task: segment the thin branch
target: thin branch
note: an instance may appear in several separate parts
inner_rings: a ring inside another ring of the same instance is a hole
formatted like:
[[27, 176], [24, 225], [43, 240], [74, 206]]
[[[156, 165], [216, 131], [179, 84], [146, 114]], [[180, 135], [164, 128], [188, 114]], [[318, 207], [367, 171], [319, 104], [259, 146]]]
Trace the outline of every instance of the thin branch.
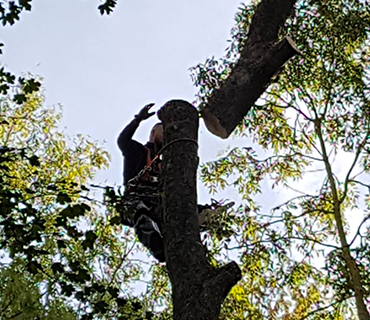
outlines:
[[4, 313], [12, 303], [14, 301], [9, 301], [9, 302], [1, 311], [1, 313]]
[[306, 195], [306, 193], [290, 186], [290, 185], [286, 183], [287, 184], [284, 184], [285, 187], [295, 192], [299, 193], [303, 195]]
[[[314, 116], [315, 122], [318, 117], [319, 117], [315, 107], [315, 99], [311, 97], [311, 96], [306, 90], [302, 88], [302, 91], [306, 91], [306, 95], [308, 97], [309, 101], [312, 106], [312, 111], [314, 112], [315, 118]], [[310, 110], [310, 108], [307, 109]]]
[[291, 240], [308, 241], [313, 242], [317, 244], [322, 246], [331, 248], [336, 249], [340, 249], [340, 247], [324, 243], [319, 241], [315, 239], [308, 238], [292, 237], [280, 237], [272, 240], [271, 238], [267, 240], [261, 240], [252, 242], [248, 244], [246, 243], [240, 246], [229, 248], [227, 249], [231, 250], [240, 249], [254, 246], [255, 245], [265, 243], [275, 243], [276, 241], [283, 240]]
[[312, 315], [318, 312], [323, 311], [329, 308], [333, 307], [337, 304], [339, 304], [348, 299], [353, 297], [352, 295], [351, 297], [347, 297], [340, 300], [332, 303], [332, 304], [319, 308], [316, 309], [308, 313], [303, 317], [298, 320], [302, 320], [306, 319]]
[[[291, 219], [296, 220], [301, 218], [312, 213], [319, 212], [317, 213], [333, 214], [333, 212], [324, 210], [313, 209], [315, 210], [311, 210], [305, 211], [299, 215], [295, 216], [293, 215], [292, 214]], [[273, 224], [280, 223], [280, 222], [284, 222], [284, 219], [281, 219], [270, 222], [267, 222], [262, 225], [263, 227], [267, 227]], [[276, 218], [278, 217], [273, 217]]]
[[20, 311], [7, 319], [10, 319], [8, 320], [13, 319], [17, 317], [23, 313], [23, 311]]
[[311, 118], [308, 116], [302, 111], [293, 104], [292, 103], [287, 101], [281, 96], [275, 93], [269, 92], [268, 94], [272, 95], [283, 101], [286, 105], [287, 106], [283, 106], [279, 105], [276, 107], [286, 109], [291, 108], [298, 112], [301, 115], [307, 120], [313, 122], [314, 120], [315, 119]]
[[[330, 88], [327, 89], [328, 93], [326, 97], [326, 101], [324, 109], [324, 112], [322, 113], [322, 117], [325, 117], [327, 113], [331, 99], [331, 93], [334, 87], [334, 82], [333, 80], [330, 84]], [[332, 48], [331, 46], [331, 62], [330, 64], [332, 68], [333, 66], [332, 70], [335, 70], [335, 62], [336, 56], [334, 53], [335, 44]], [[326, 77], [327, 81], [332, 78], [330, 76], [331, 68], [329, 67], [326, 69], [324, 64], [323, 63], [322, 68], [327, 75]], [[326, 84], [329, 82], [325, 82]], [[323, 47], [322, 50], [324, 50]]]
[[313, 170], [308, 170], [304, 172], [306, 173], [313, 173], [322, 172], [326, 170], [324, 169], [317, 169]]
[[[307, 198], [316, 198], [319, 196], [317, 195], [304, 194], [304, 195], [297, 196], [292, 198], [281, 204], [271, 209], [271, 211], [275, 211], [280, 209], [281, 207], [286, 206], [292, 202], [296, 200], [299, 200]], [[325, 213], [331, 214], [334, 212], [328, 211], [320, 210]]]
[[310, 238], [306, 237], [308, 238], [292, 237], [290, 237], [290, 239], [304, 241], [310, 241], [318, 244], [319, 245], [326, 247], [337, 249], [340, 249], [340, 247], [333, 245], [327, 244], [319, 241], [315, 239]]
[[351, 179], [350, 178], [349, 182], [357, 183], [358, 184], [369, 189], [370, 189], [370, 184], [366, 184], [360, 181]]
[[363, 225], [366, 221], [370, 219], [370, 216], [366, 216], [368, 217], [365, 217], [359, 226], [355, 235], [351, 242], [349, 243], [349, 247], [351, 247], [358, 235], [359, 237], [360, 233], [360, 230]]
[[306, 155], [298, 152], [293, 155], [293, 156], [297, 155], [305, 158], [310, 159], [314, 161], [318, 161], [323, 162], [323, 159], [314, 157], [312, 156]]
[[130, 249], [123, 255], [121, 256], [121, 260], [114, 272], [112, 276], [110, 283], [109, 281], [109, 287], [112, 284], [115, 279], [117, 273], [122, 266], [124, 261], [132, 251], [136, 245], [136, 242], [134, 242]]
[[318, 153], [318, 154], [322, 156], [321, 152], [320, 151], [316, 146], [316, 145], [308, 136], [304, 130], [302, 130], [302, 133], [304, 137], [308, 140], [311, 145]]
[[364, 173], [365, 173], [365, 171], [363, 168], [362, 170], [353, 176], [352, 179], [355, 179]]
[[357, 162], [362, 150], [364, 146], [367, 142], [368, 140], [368, 136], [370, 132], [368, 129], [366, 136], [360, 144], [357, 150], [356, 151], [355, 157], [349, 170], [346, 176], [344, 184], [344, 192], [342, 197], [339, 201], [341, 202], [339, 203], [343, 203], [347, 195], [348, 189], [348, 185], [350, 178], [350, 176]]

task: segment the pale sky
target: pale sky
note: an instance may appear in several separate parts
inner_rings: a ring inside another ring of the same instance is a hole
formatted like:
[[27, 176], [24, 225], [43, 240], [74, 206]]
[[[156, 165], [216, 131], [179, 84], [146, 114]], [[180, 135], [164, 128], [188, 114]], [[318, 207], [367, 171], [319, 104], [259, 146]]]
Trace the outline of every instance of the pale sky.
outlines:
[[[155, 102], [157, 111], [167, 100], [182, 99], [192, 102], [197, 89], [192, 85], [188, 69], [212, 56], [222, 57], [228, 44], [231, 29], [234, 24], [234, 17], [241, 0], [189, 0], [185, 2], [169, 0], [119, 0], [114, 12], [108, 16], [101, 16], [97, 8], [99, 0], [32, 0], [32, 11], [22, 13], [20, 21], [9, 27], [1, 28], [0, 39], [5, 45], [1, 60], [8, 70], [14, 73], [30, 72], [43, 77], [47, 105], [51, 106], [59, 103], [63, 105], [63, 127], [67, 135], [81, 134], [90, 136], [95, 140], [106, 141], [104, 146], [112, 156], [111, 169], [99, 172], [94, 183], [122, 184], [122, 157], [116, 145], [117, 136], [121, 130], [146, 103]], [[222, 140], [214, 136], [201, 123], [199, 139], [199, 153], [201, 162], [217, 159], [220, 151], [237, 145], [248, 146], [251, 142], [246, 138]], [[269, 209], [283, 201], [279, 189], [260, 195], [261, 203]], [[154, 117], [141, 125], [135, 136], [138, 141], [146, 142], [152, 125], [159, 120]], [[200, 203], [207, 202], [210, 197], [204, 187], [199, 184], [198, 192]], [[311, 179], [300, 181], [300, 186], [309, 185], [317, 190]], [[237, 200], [237, 193], [229, 190], [225, 197]], [[284, 196], [290, 193], [284, 190]]]
[[[13, 73], [29, 72], [44, 77], [44, 87], [48, 106], [60, 103], [63, 107], [63, 119], [62, 124], [66, 133], [70, 135], [81, 133], [100, 141], [106, 140], [105, 148], [110, 152], [112, 159], [110, 169], [99, 173], [95, 182], [122, 183], [122, 157], [116, 145], [116, 138], [120, 131], [145, 104], [152, 102], [156, 103], [155, 110], [159, 109], [166, 101], [179, 98], [192, 102], [197, 89], [192, 85], [188, 68], [204, 62], [207, 57], [222, 57], [227, 46], [231, 28], [234, 24], [234, 17], [241, 0], [194, 0], [183, 2], [168, 0], [119, 0], [116, 8], [110, 16], [101, 16], [97, 8], [100, 3], [96, 0], [32, 0], [32, 12], [23, 12], [20, 20], [10, 27], [2, 28], [0, 40], [5, 43], [1, 62]], [[236, 144], [235, 140], [224, 141], [211, 135], [201, 124], [200, 135], [200, 152], [201, 161], [216, 159], [219, 151]], [[141, 125], [134, 138], [142, 142], [147, 141], [151, 126], [159, 120], [154, 117]], [[205, 198], [209, 197], [206, 191], [199, 190]]]

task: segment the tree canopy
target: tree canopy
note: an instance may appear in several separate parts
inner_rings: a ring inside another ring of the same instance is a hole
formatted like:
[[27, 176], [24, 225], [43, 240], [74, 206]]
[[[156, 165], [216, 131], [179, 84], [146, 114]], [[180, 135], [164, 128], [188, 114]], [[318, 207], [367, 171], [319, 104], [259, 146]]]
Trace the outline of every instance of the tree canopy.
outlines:
[[[329, 1], [299, 1], [292, 17], [281, 31], [281, 35], [291, 34], [303, 54], [287, 64], [277, 80], [268, 88], [236, 131], [235, 135], [252, 137], [259, 147], [248, 146], [231, 150], [228, 155], [214, 162], [203, 164], [201, 176], [212, 192], [231, 186], [236, 188], [247, 203], [239, 208], [242, 222], [238, 226], [235, 239], [245, 273], [244, 283], [234, 289], [242, 303], [238, 306], [251, 319], [282, 317], [288, 319], [318, 318], [323, 319], [355, 319], [357, 312], [360, 319], [368, 319], [369, 294], [367, 269], [368, 261], [367, 242], [369, 238], [368, 214], [369, 206], [368, 164], [369, 160], [369, 7], [363, 2]], [[232, 69], [239, 55], [253, 12], [253, 7], [246, 6], [237, 15], [238, 26], [234, 29], [233, 40], [225, 59], [219, 61], [211, 59], [193, 69], [195, 84], [200, 87], [199, 100], [205, 104]], [[267, 178], [273, 190], [286, 189], [287, 198], [278, 205], [271, 208], [267, 204], [261, 208], [253, 196], [266, 191], [261, 188]], [[359, 223], [353, 226], [357, 231], [349, 238], [348, 230], [355, 215]]]
[[[370, 237], [369, 211], [370, 207], [370, 151], [369, 56], [370, 7], [366, 1], [320, 0], [301, 0], [296, 3], [293, 13], [278, 33], [278, 41], [289, 35], [302, 53], [290, 60], [276, 76], [233, 134], [245, 138], [245, 144], [230, 151], [220, 159], [200, 165], [200, 177], [212, 194], [226, 188], [236, 188], [242, 199], [231, 214], [220, 216], [210, 231], [201, 233], [200, 238], [207, 249], [206, 260], [216, 268], [234, 258], [242, 271], [242, 279], [231, 290], [220, 310], [220, 319], [369, 319], [370, 291], [369, 283]], [[0, 239], [2, 254], [0, 277], [0, 318], [5, 319], [157, 319], [170, 319], [172, 315], [171, 285], [165, 265], [152, 262], [149, 270], [145, 270], [143, 262], [131, 253], [142, 250], [136, 243], [132, 231], [119, 225], [120, 190], [107, 186], [96, 187], [90, 184], [94, 174], [108, 165], [109, 155], [94, 141], [82, 136], [69, 138], [58, 129], [59, 112], [43, 106], [42, 81], [34, 77], [16, 77], [2, 68], [0, 74]], [[236, 22], [225, 57], [219, 59], [211, 58], [191, 69], [194, 86], [200, 87], [196, 103], [203, 109], [229, 77], [241, 56], [258, 2], [241, 6], [235, 16]], [[3, 25], [17, 21], [22, 10], [31, 10], [29, 1], [0, 3], [0, 11]], [[135, 294], [133, 289], [137, 281], [147, 281], [146, 291], [141, 295]], [[103, 13], [110, 13], [117, 1], [106, 1], [98, 8]], [[272, 192], [281, 195], [281, 202], [270, 204], [267, 195]], [[93, 191], [103, 190], [103, 202]]]

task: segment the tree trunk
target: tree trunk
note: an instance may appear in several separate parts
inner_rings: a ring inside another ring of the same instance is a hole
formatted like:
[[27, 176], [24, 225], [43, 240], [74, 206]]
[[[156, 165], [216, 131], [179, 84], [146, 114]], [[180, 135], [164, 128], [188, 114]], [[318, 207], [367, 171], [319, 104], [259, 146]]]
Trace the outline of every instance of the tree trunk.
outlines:
[[163, 200], [164, 213], [163, 222], [163, 233], [165, 245], [166, 262], [170, 280], [172, 285], [172, 294], [175, 320], [189, 319], [203, 319], [216, 320], [219, 316], [221, 305], [230, 290], [241, 278], [241, 271], [234, 261], [217, 270], [209, 264], [206, 257], [206, 249], [202, 244], [200, 239], [197, 212], [197, 192], [196, 188], [197, 180], [196, 174], [198, 165], [197, 148], [198, 124], [198, 113], [194, 107], [186, 101], [173, 100], [166, 103], [158, 113], [164, 127], [164, 142], [166, 146], [163, 152], [163, 187], [164, 191]]
[[239, 60], [229, 76], [211, 96], [206, 105], [201, 112], [208, 130], [214, 134], [222, 138], [227, 138], [242, 120], [269, 84], [273, 76], [278, 73], [284, 64], [299, 51], [292, 40], [288, 37], [278, 42], [278, 32], [293, 9], [296, 0], [262, 0], [258, 7], [252, 20], [247, 40], [246, 40]]

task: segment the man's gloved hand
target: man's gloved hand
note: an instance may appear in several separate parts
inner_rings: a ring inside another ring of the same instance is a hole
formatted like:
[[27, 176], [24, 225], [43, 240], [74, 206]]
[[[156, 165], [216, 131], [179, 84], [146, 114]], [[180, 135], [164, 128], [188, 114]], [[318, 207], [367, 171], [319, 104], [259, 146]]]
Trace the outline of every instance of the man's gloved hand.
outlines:
[[135, 117], [140, 121], [145, 120], [149, 118], [155, 114], [155, 112], [149, 112], [149, 111], [154, 105], [154, 103], [149, 103], [151, 104], [148, 104], [140, 110], [140, 111]]

